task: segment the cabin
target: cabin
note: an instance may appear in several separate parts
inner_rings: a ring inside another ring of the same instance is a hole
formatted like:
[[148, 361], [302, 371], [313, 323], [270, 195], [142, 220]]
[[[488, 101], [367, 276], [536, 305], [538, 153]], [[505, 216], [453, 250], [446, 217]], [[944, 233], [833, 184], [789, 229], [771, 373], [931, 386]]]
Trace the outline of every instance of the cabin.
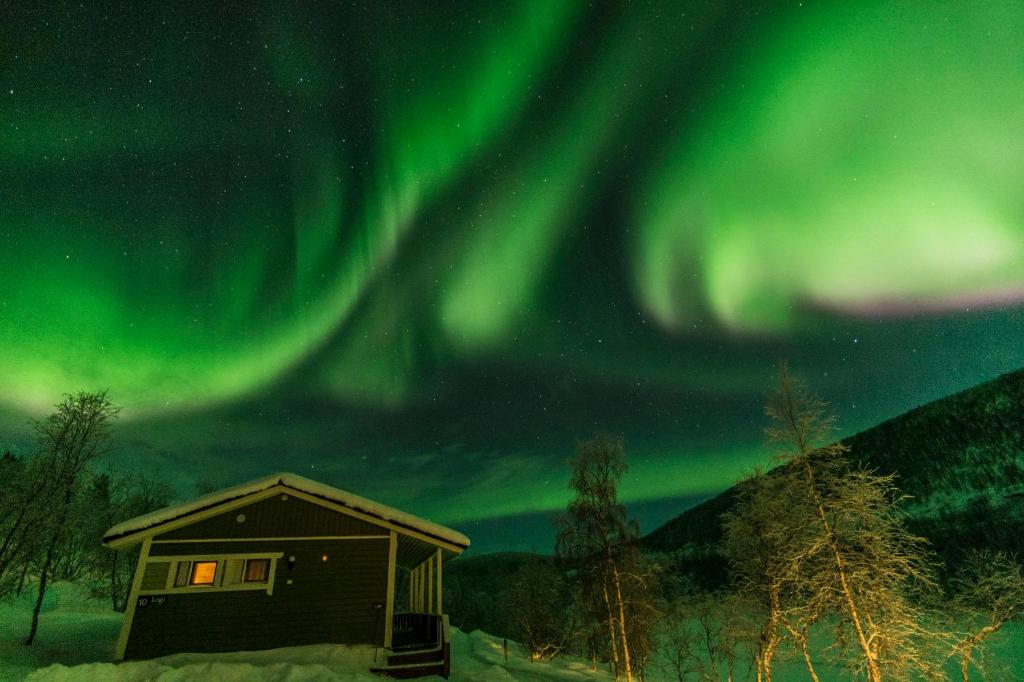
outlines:
[[399, 678], [435, 674], [447, 677], [450, 667], [447, 617], [442, 613], [443, 563], [467, 549], [471, 541], [463, 534], [407, 513], [292, 473], [278, 473], [125, 521], [109, 529], [102, 540], [106, 547], [120, 550], [140, 544], [139, 559], [116, 651], [117, 660], [151, 658], [169, 654], [253, 650], [322, 643], [374, 645], [385, 650], [378, 672]]

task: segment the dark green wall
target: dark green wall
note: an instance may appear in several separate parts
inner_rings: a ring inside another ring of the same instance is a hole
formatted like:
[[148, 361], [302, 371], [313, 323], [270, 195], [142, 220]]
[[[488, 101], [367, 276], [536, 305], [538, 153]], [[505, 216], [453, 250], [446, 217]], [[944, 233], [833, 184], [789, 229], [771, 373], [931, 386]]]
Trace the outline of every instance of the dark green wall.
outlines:
[[[257, 537], [332, 536], [367, 535], [387, 535], [389, 531], [382, 527], [289, 495], [285, 501], [280, 494], [156, 536], [158, 540], [172, 539]], [[245, 521], [240, 523], [236, 520], [239, 514], [245, 514]]]
[[[388, 554], [388, 539], [349, 540], [345, 541], [287, 541], [232, 543], [231, 552], [284, 552], [284, 557], [278, 560], [272, 595], [260, 590], [211, 592], [202, 590], [167, 593], [166, 603], [136, 609], [124, 658], [149, 658], [177, 652], [213, 652], [261, 649], [319, 643], [383, 644]], [[162, 555], [184, 555], [209, 553], [212, 558], [221, 550], [210, 543], [155, 544], [152, 549]], [[288, 568], [288, 557], [295, 556], [294, 568]]]
[[[257, 537], [387, 535], [386, 529], [292, 497], [285, 501], [276, 496], [155, 537], [158, 541], [170, 538], [206, 539], [217, 538], [255, 538], [251, 540], [216, 542], [153, 542], [150, 551], [151, 566], [144, 574], [144, 585], [159, 590], [169, 566], [159, 556], [218, 556], [243, 553], [283, 553], [277, 564], [272, 595], [263, 590], [167, 592], [165, 603], [136, 608], [125, 654], [126, 659], [150, 658], [178, 652], [216, 652], [262, 649], [320, 643], [372, 644], [383, 645], [389, 547], [388, 538], [364, 538], [348, 540], [261, 540]], [[240, 512], [247, 516], [244, 523], [235, 521]], [[296, 557], [290, 569], [289, 557]]]

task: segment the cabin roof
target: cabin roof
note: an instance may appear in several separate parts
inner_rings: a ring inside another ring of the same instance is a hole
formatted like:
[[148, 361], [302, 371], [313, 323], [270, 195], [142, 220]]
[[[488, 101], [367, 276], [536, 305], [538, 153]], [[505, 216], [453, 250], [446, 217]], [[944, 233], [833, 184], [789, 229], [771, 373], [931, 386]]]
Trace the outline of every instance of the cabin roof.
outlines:
[[466, 536], [454, 530], [408, 513], [331, 486], [289, 472], [280, 472], [205, 495], [186, 503], [166, 507], [116, 524], [104, 534], [103, 543], [108, 544], [129, 536], [154, 534], [160, 526], [212, 508], [227, 502], [251, 495], [276, 486], [284, 486], [354, 510], [402, 528], [406, 528], [465, 549], [471, 543]]

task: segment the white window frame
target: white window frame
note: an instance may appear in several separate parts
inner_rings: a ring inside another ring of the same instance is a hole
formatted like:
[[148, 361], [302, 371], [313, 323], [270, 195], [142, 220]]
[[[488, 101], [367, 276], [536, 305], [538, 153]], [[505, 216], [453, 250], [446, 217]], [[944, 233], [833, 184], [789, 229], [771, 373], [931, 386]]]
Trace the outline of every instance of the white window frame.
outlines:
[[[278, 560], [284, 556], [283, 552], [255, 552], [251, 553], [214, 553], [194, 555], [149, 556], [146, 563], [168, 562], [169, 566], [163, 589], [139, 590], [139, 595], [224, 592], [231, 591], [263, 591], [268, 595], [272, 595]], [[270, 559], [267, 582], [239, 582], [231, 584], [223, 584], [228, 560], [247, 560], [250, 559]], [[174, 584], [178, 568], [178, 563], [185, 562], [217, 561], [217, 567], [213, 585], [188, 585], [176, 587]]]

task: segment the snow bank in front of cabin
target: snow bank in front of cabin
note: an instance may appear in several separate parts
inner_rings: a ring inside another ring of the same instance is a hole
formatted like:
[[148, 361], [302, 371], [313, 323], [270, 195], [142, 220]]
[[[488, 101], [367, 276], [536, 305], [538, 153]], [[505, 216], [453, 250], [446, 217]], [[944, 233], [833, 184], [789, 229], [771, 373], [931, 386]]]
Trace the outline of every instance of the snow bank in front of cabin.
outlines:
[[[368, 672], [381, 652], [368, 646], [314, 645], [260, 651], [217, 654], [179, 654], [151, 660], [120, 663], [93, 663], [68, 667], [57, 664], [32, 672], [26, 679], [35, 682], [140, 682], [145, 679], [162, 682], [182, 682], [200, 679], [210, 679], [219, 682], [305, 682], [322, 681], [381, 682], [384, 678]], [[467, 634], [452, 628], [452, 682], [475, 682], [528, 681], [575, 682], [611, 680], [611, 676], [603, 671], [591, 671], [587, 662], [569, 657], [549, 662], [532, 663], [525, 659], [519, 646], [512, 642], [509, 663], [504, 663], [502, 640], [478, 631]]]
[[368, 671], [374, 664], [375, 648], [365, 646], [312, 645], [251, 652], [239, 652], [212, 654], [177, 654], [156, 659], [121, 663], [94, 663], [69, 667], [57, 664], [33, 672], [25, 680], [56, 682], [89, 681], [134, 682], [146, 680], [158, 680], [162, 682], [185, 682], [195, 680], [214, 680], [218, 682], [292, 682], [350, 680], [354, 682], [381, 682], [381, 678]]
[[[72, 682], [139, 682], [151, 680], [170, 682], [212, 679], [216, 682], [303, 682], [345, 680], [355, 682], [381, 682], [386, 679], [368, 672], [372, 666], [383, 664], [381, 650], [368, 646], [314, 645], [260, 651], [211, 654], [177, 654], [151, 660], [110, 663], [123, 616], [110, 610], [108, 602], [91, 598], [83, 585], [57, 582], [47, 591], [36, 641], [30, 648], [22, 644], [28, 630], [35, 593], [30, 590], [15, 598], [0, 602], [0, 682], [20, 680]], [[505, 663], [501, 639], [476, 630], [468, 634], [452, 627], [452, 682], [602, 682], [613, 678], [605, 671], [591, 671], [588, 662], [569, 656], [549, 662], [530, 663], [520, 645], [510, 641], [510, 659]]]

